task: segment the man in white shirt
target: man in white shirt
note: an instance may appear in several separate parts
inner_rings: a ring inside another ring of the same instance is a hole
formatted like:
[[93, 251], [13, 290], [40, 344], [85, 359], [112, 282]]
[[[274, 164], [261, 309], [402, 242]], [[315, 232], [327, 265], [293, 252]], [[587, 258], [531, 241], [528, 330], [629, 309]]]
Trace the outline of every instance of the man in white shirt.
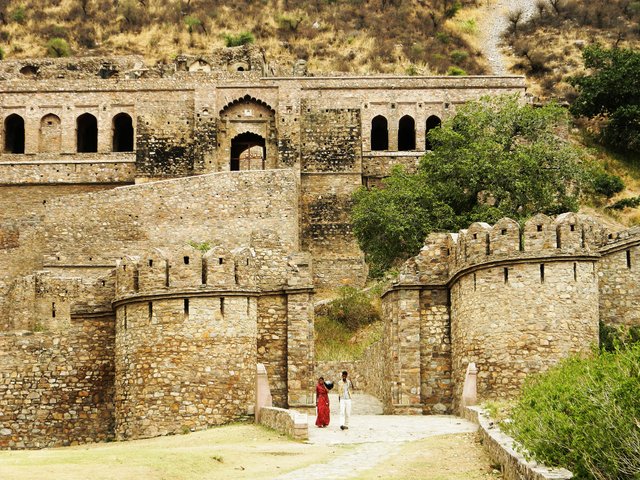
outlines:
[[346, 371], [342, 371], [342, 380], [337, 382], [339, 398], [340, 414], [340, 429], [344, 430], [348, 429], [351, 412], [351, 392], [353, 388], [352, 382], [347, 378], [348, 372]]

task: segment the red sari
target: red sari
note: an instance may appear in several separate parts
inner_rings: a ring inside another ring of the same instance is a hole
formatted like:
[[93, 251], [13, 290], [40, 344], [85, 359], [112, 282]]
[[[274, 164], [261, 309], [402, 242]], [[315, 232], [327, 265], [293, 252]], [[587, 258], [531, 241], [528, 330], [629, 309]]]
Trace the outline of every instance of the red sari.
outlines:
[[330, 419], [330, 408], [329, 403], [328, 390], [324, 384], [317, 384], [316, 387], [317, 418], [315, 424], [319, 427], [325, 427], [329, 425]]

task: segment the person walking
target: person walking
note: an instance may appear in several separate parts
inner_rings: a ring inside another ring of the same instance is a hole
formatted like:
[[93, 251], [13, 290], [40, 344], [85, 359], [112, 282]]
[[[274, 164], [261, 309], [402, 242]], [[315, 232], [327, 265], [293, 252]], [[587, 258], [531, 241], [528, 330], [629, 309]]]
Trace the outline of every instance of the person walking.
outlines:
[[316, 386], [316, 395], [317, 417], [315, 424], [318, 428], [323, 428], [329, 425], [330, 419], [330, 406], [328, 394], [328, 389], [324, 382], [324, 378], [320, 377]]
[[345, 430], [349, 428], [349, 422], [351, 414], [351, 393], [353, 389], [353, 384], [348, 378], [348, 371], [342, 371], [342, 380], [338, 382], [338, 387], [340, 414], [340, 429]]

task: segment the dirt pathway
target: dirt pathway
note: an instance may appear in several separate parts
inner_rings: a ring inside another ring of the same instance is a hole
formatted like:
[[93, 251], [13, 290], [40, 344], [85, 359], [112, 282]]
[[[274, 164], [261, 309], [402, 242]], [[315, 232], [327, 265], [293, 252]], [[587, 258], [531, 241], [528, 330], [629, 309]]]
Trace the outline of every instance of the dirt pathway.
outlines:
[[393, 459], [401, 456], [405, 445], [432, 437], [467, 434], [476, 431], [476, 426], [468, 421], [452, 416], [380, 416], [381, 406], [377, 400], [369, 396], [360, 394], [353, 397], [353, 414], [349, 429], [344, 431], [339, 429], [337, 396], [330, 395], [332, 420], [330, 426], [324, 429], [315, 428], [313, 415], [309, 417], [309, 443], [328, 447], [342, 445], [358, 445], [353, 449], [340, 454], [328, 462], [314, 464], [278, 477], [277, 480], [295, 480], [299, 479], [312, 480], [357, 478], [362, 474], [378, 466], [385, 465]]
[[481, 33], [480, 46], [490, 66], [492, 75], [502, 75], [509, 74], [506, 62], [500, 46], [502, 33], [507, 29], [508, 23], [507, 15], [511, 12], [521, 9], [524, 13], [524, 19], [528, 18], [535, 12], [535, 0], [487, 0], [484, 8], [485, 12], [480, 16], [485, 20], [480, 26]]

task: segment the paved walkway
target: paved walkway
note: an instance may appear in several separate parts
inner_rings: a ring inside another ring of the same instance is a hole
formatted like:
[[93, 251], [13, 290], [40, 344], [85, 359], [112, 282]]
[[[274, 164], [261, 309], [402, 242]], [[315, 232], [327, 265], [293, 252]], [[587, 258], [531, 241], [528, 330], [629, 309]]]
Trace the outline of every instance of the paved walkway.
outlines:
[[472, 423], [454, 416], [392, 416], [380, 415], [382, 409], [380, 403], [374, 398], [360, 393], [353, 396], [353, 411], [349, 429], [344, 431], [339, 429], [338, 418], [338, 405], [337, 394], [330, 397], [331, 407], [331, 422], [328, 428], [317, 428], [314, 423], [316, 417], [309, 415], [309, 442], [318, 445], [339, 445], [352, 444], [356, 447], [346, 453], [338, 455], [328, 463], [306, 467], [278, 477], [277, 480], [309, 480], [344, 479], [356, 477], [362, 472], [380, 464], [397, 453], [404, 443], [438, 435], [474, 432], [478, 428]]

